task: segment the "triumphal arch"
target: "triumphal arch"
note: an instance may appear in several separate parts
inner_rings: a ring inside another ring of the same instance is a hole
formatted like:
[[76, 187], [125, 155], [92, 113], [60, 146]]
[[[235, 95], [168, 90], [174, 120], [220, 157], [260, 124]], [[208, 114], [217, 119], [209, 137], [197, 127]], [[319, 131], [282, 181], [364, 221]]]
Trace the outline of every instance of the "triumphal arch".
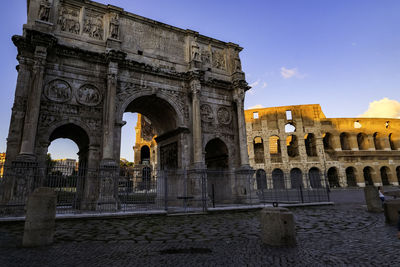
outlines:
[[[220, 169], [225, 168], [239, 175], [249, 169], [243, 105], [245, 93], [248, 88], [238, 55], [242, 48], [235, 44], [223, 42], [200, 34], [191, 30], [184, 30], [139, 16], [125, 11], [121, 8], [85, 0], [28, 0], [27, 22], [23, 27], [23, 36], [13, 36], [12, 40], [18, 50], [18, 76], [7, 145], [6, 165], [13, 167], [15, 176], [9, 182], [2, 199], [11, 200], [16, 194], [29, 194], [29, 166], [45, 167], [48, 147], [53, 140], [60, 138], [69, 138], [79, 146], [79, 164], [84, 165], [89, 173], [96, 171], [99, 175], [87, 175], [82, 196], [82, 203], [98, 203], [107, 197], [112, 200], [116, 185], [116, 176], [120, 156], [121, 128], [125, 123], [122, 118], [125, 112], [138, 112], [151, 120], [156, 135], [159, 168], [194, 170], [206, 168]], [[225, 184], [233, 197], [246, 194], [246, 190], [232, 179]]]

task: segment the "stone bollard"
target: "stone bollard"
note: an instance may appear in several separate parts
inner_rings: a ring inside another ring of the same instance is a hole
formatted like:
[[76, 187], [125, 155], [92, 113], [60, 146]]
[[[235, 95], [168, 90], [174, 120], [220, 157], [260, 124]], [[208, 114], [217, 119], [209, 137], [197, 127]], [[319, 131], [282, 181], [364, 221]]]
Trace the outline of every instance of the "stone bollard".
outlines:
[[384, 212], [386, 220], [387, 223], [391, 225], [396, 225], [398, 222], [400, 207], [400, 199], [394, 199], [392, 200], [386, 200], [384, 204]]
[[364, 188], [364, 193], [368, 211], [371, 212], [382, 212], [383, 210], [382, 206], [382, 202], [379, 197], [378, 190], [376, 187], [372, 186], [367, 186], [365, 187]]
[[51, 244], [53, 241], [55, 226], [56, 204], [56, 194], [53, 189], [45, 187], [41, 187], [36, 189], [28, 198], [23, 240], [23, 247], [29, 247], [42, 246]]
[[261, 216], [260, 220], [261, 226], [261, 234], [262, 242], [267, 245], [276, 246], [292, 246], [296, 245], [295, 226], [293, 213], [289, 212], [289, 210], [285, 208], [271, 207], [267, 207], [261, 210]]

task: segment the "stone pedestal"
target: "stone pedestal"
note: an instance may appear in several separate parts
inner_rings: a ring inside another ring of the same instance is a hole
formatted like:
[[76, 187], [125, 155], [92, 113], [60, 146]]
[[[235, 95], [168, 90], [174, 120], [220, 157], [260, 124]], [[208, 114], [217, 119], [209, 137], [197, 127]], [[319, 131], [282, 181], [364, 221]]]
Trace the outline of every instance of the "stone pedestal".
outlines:
[[99, 174], [100, 184], [100, 189], [99, 198], [97, 202], [97, 210], [106, 211], [116, 211], [118, 208], [118, 192], [117, 194], [118, 186], [118, 168], [117, 164], [113, 161], [107, 161], [103, 160], [100, 166]]
[[398, 223], [400, 208], [400, 199], [395, 199], [393, 200], [389, 200], [385, 201], [384, 206], [384, 212], [386, 220], [386, 224], [387, 223], [391, 225], [395, 225]]
[[43, 246], [52, 244], [54, 235], [55, 227], [56, 203], [56, 194], [53, 189], [44, 187], [40, 187], [35, 190], [29, 197], [27, 205], [27, 209], [24, 232], [23, 241], [23, 246], [28, 247]]
[[207, 180], [207, 176], [206, 169], [201, 164], [197, 164], [199, 165], [191, 167], [187, 172], [188, 183], [187, 181], [189, 195], [193, 197], [192, 205], [195, 207], [202, 207], [205, 212], [209, 204], [210, 206], [212, 202], [208, 195]]
[[284, 208], [272, 207], [267, 207], [269, 208], [264, 208], [261, 212], [260, 222], [261, 226], [261, 235], [262, 241], [265, 245], [276, 246], [292, 246], [296, 245], [295, 226], [294, 218], [292, 213], [288, 209]]
[[255, 185], [254, 170], [250, 166], [246, 165], [241, 167], [235, 171], [235, 182], [234, 180], [236, 190], [235, 191], [235, 202], [240, 203], [251, 204], [255, 204], [260, 203], [255, 189]]
[[364, 188], [364, 193], [368, 211], [371, 212], [382, 212], [383, 210], [382, 206], [382, 202], [379, 197], [378, 190], [376, 187], [372, 186], [367, 186], [365, 187]]
[[11, 167], [8, 171], [6, 178], [6, 192], [4, 201], [8, 200], [8, 204], [24, 204], [28, 200], [28, 196], [32, 193], [33, 189], [41, 185], [41, 180], [39, 176], [38, 178], [37, 171], [38, 165], [34, 158], [29, 156], [19, 155], [16, 160], [12, 162]]

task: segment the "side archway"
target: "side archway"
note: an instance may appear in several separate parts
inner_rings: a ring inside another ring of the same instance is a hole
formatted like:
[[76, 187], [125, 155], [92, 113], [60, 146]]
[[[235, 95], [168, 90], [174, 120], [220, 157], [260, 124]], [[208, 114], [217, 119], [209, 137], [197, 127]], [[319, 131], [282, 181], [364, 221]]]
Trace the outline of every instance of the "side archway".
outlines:
[[230, 179], [229, 172], [227, 172], [228, 166], [229, 153], [228, 149], [226, 145], [222, 140], [218, 138], [214, 138], [207, 143], [205, 147], [205, 161], [207, 169], [207, 186], [208, 196], [216, 203], [222, 203], [225, 201], [230, 199], [231, 195], [230, 187], [226, 185], [230, 185]]

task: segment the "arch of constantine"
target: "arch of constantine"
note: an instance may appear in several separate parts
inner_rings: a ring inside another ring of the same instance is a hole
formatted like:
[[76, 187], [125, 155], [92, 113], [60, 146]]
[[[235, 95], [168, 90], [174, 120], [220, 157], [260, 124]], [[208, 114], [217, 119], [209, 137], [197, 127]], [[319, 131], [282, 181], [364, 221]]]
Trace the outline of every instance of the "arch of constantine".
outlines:
[[[89, 1], [71, 0], [29, 0], [28, 5], [28, 17], [21, 36], [13, 36], [13, 41], [18, 50], [18, 77], [7, 144], [5, 167], [10, 169], [3, 191], [2, 202], [10, 201], [17, 196], [27, 196], [35, 183], [43, 179], [41, 172], [33, 174], [33, 168], [45, 170], [48, 147], [51, 142], [59, 138], [67, 138], [75, 142], [79, 149], [79, 168], [83, 170], [85, 178], [81, 186], [80, 199], [81, 207], [91, 209], [102, 202], [117, 206], [115, 196], [120, 155], [121, 127], [126, 123], [122, 120], [124, 112], [137, 112], [150, 119], [156, 136], [158, 169], [179, 169], [192, 170], [191, 175], [196, 176], [196, 170], [207, 168], [225, 169], [239, 176], [251, 172], [248, 161], [243, 105], [245, 93], [249, 88], [242, 70], [239, 55], [242, 48], [235, 44], [223, 42], [200, 34], [194, 31], [181, 29], [126, 12], [121, 8]], [[228, 185], [233, 199], [247, 193], [232, 177]], [[217, 156], [222, 146], [224, 150], [225, 163], [221, 163], [218, 157], [207, 158], [207, 154]], [[195, 193], [199, 185], [192, 185], [190, 189]]]

